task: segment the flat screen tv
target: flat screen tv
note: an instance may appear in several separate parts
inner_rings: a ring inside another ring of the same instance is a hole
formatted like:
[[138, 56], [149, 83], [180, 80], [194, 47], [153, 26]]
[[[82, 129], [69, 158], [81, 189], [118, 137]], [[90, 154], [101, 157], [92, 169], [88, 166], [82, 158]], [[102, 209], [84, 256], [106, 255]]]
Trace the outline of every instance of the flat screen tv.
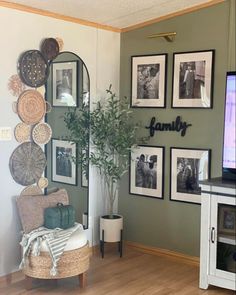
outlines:
[[236, 125], [235, 127], [236, 121], [235, 119], [236, 115], [236, 72], [227, 72], [226, 77], [225, 105], [224, 126], [224, 130], [223, 153], [223, 165], [222, 178], [236, 181]]

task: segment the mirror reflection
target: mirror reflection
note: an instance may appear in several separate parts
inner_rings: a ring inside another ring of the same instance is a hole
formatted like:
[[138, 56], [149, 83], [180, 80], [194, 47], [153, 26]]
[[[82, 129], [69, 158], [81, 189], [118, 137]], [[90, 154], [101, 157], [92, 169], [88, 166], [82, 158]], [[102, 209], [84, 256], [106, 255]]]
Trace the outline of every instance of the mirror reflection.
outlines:
[[[75, 145], [66, 139], [69, 134], [67, 129], [68, 109], [71, 115], [73, 112], [79, 116], [82, 109], [89, 110], [90, 96], [89, 75], [85, 64], [77, 55], [71, 52], [61, 52], [53, 61], [50, 66], [50, 73], [46, 87], [46, 98], [49, 107], [46, 119], [47, 123], [52, 127], [52, 137], [51, 144], [46, 145], [47, 165], [45, 174], [49, 181], [48, 191], [56, 187], [66, 189], [70, 199], [70, 204], [74, 206], [76, 210], [76, 221], [83, 224], [84, 228], [88, 228], [88, 203], [89, 199], [88, 184], [88, 179], [89, 171], [87, 158], [89, 149], [89, 129], [86, 133], [82, 145], [79, 139]], [[70, 160], [73, 158], [74, 162]], [[81, 150], [81, 146], [84, 148]]]

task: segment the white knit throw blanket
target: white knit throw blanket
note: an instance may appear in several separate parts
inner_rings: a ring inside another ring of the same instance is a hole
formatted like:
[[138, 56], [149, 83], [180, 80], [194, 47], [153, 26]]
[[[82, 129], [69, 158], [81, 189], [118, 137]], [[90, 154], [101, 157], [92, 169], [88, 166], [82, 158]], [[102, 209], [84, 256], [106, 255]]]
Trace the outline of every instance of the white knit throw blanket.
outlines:
[[[38, 229], [34, 230], [27, 234], [24, 234], [20, 243], [22, 247], [23, 251], [22, 256], [22, 260], [19, 267], [20, 269], [24, 267], [28, 256], [32, 249], [32, 255], [38, 256], [40, 253], [40, 247], [42, 240], [45, 240], [47, 244], [50, 256], [52, 260], [52, 267], [49, 273], [53, 276], [57, 276], [57, 264], [60, 258], [63, 253], [66, 246], [67, 242], [72, 234], [73, 233], [78, 230], [83, 230], [83, 226], [79, 223], [75, 223], [74, 227], [64, 230], [59, 228], [53, 229], [48, 229], [44, 227], [39, 227]], [[34, 244], [34, 247], [31, 246]]]

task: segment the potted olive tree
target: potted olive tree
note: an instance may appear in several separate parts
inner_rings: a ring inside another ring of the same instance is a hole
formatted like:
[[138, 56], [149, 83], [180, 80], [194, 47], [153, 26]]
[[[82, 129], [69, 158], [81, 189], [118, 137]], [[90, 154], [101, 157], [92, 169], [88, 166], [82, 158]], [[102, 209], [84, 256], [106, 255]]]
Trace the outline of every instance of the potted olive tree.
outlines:
[[108, 199], [108, 214], [100, 217], [100, 239], [104, 242], [116, 242], [121, 240], [121, 231], [123, 228], [123, 217], [114, 212], [114, 203], [118, 194], [119, 182], [121, 178], [128, 170], [130, 162], [130, 152], [135, 145], [145, 142], [146, 138], [142, 137], [137, 138], [137, 132], [138, 126], [132, 121], [132, 111], [129, 106], [129, 102], [127, 98], [119, 98], [112, 92], [111, 86], [106, 91], [108, 96], [106, 100], [97, 102], [96, 106], [93, 110], [88, 112], [86, 108], [82, 108], [77, 114], [74, 110], [69, 110], [64, 117], [69, 133], [69, 140], [79, 143], [80, 148], [88, 151], [87, 147], [83, 145], [83, 137], [88, 136], [88, 130], [90, 130], [90, 141], [91, 145], [95, 150], [85, 157], [89, 160], [90, 164], [98, 168], [106, 190]]

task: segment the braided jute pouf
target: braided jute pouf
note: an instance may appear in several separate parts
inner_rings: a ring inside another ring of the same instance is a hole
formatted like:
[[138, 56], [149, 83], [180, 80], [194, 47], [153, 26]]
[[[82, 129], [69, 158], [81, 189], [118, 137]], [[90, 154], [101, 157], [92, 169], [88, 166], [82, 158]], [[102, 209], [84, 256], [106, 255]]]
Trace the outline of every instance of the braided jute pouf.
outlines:
[[30, 253], [28, 257], [28, 262], [23, 270], [24, 274], [28, 277], [42, 279], [57, 279], [70, 277], [79, 275], [84, 273], [88, 270], [89, 266], [89, 258], [91, 254], [87, 243], [86, 245], [80, 248], [73, 250], [69, 251], [65, 251], [62, 255], [58, 263], [57, 268], [58, 274], [55, 276], [50, 275], [50, 271], [52, 267], [52, 260], [48, 252], [41, 252], [39, 256], [34, 256]]

